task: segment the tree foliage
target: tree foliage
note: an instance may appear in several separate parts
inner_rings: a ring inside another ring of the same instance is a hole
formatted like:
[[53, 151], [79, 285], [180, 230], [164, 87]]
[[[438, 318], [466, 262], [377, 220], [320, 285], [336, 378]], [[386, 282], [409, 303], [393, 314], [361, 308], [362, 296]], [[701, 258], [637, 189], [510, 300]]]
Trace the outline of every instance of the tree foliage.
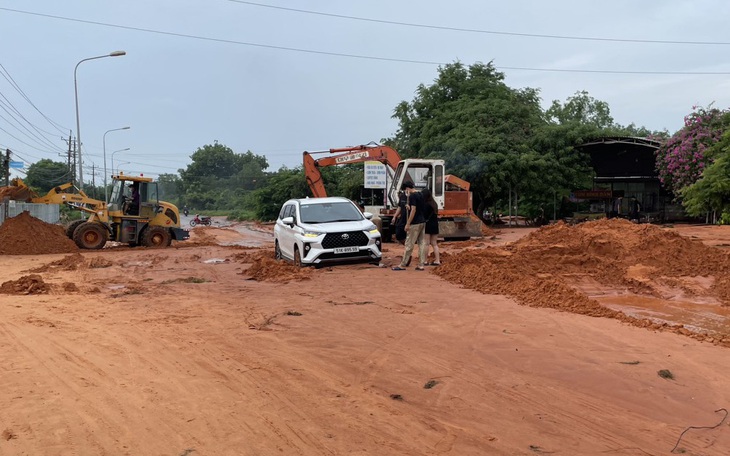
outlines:
[[701, 177], [693, 183], [679, 190], [683, 205], [689, 215], [698, 216], [704, 213], [714, 211], [725, 214], [730, 214], [730, 129], [726, 129], [721, 139], [705, 150], [704, 156], [709, 162], [702, 172]]
[[68, 168], [67, 164], [60, 162], [55, 162], [49, 159], [43, 159], [29, 166], [25, 183], [41, 194], [45, 194], [53, 188], [57, 186], [71, 181], [73, 176], [71, 172]]
[[264, 156], [255, 155], [250, 151], [243, 153], [236, 153], [227, 146], [215, 142], [211, 145], [206, 145], [198, 149], [191, 155], [192, 163], [185, 169], [180, 170], [180, 178], [179, 182], [169, 180], [167, 189], [176, 189], [184, 195], [180, 202], [194, 208], [201, 209], [235, 209], [244, 204], [248, 193], [266, 184], [268, 163]]
[[695, 107], [692, 113], [685, 117], [684, 127], [672, 136], [657, 152], [657, 167], [661, 181], [666, 188], [676, 194], [681, 193], [682, 189], [696, 182], [707, 166], [711, 163], [711, 159], [706, 153], [707, 149], [717, 142], [730, 124], [730, 117], [727, 111], [709, 107], [707, 108]]
[[254, 191], [249, 201], [255, 212], [258, 219], [263, 220], [275, 220], [284, 202], [292, 198], [300, 198], [307, 194], [308, 190], [303, 171], [301, 168], [290, 169], [286, 168], [282, 168], [277, 172], [270, 175], [268, 181], [267, 185]]
[[585, 92], [579, 92], [564, 103], [554, 101], [548, 113], [542, 110], [538, 91], [532, 88], [514, 89], [504, 83], [504, 74], [496, 70], [491, 63], [466, 66], [458, 62], [439, 68], [439, 75], [431, 86], [419, 85], [414, 100], [401, 102], [395, 109], [393, 117], [399, 121], [399, 130], [389, 142], [406, 156], [445, 158], [448, 171], [468, 180], [474, 193], [478, 212], [487, 205], [505, 205], [512, 191], [513, 200], [529, 201], [536, 212], [541, 205], [551, 205], [556, 195], [563, 195], [576, 188], [584, 188], [590, 185], [589, 159], [574, 147], [584, 141], [599, 135], [603, 129], [614, 126], [608, 105], [591, 97]]
[[551, 106], [546, 112], [547, 119], [552, 122], [559, 124], [564, 124], [575, 123], [593, 127], [599, 129], [606, 129], [614, 126], [614, 120], [610, 114], [610, 109], [607, 103], [591, 97], [587, 91], [583, 90], [577, 92], [563, 103], [555, 99]]

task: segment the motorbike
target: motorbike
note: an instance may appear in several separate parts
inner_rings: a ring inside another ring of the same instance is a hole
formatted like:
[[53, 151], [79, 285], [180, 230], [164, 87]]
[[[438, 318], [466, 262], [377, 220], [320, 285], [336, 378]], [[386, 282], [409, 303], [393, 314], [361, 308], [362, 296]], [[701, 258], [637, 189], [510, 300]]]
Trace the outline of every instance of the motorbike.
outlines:
[[209, 216], [201, 216], [197, 213], [195, 216], [190, 222], [191, 227], [194, 227], [199, 224], [206, 226], [211, 226], [212, 224], [211, 217]]
[[183, 209], [184, 216], [186, 216], [186, 218], [189, 214], [189, 210], [186, 208]]

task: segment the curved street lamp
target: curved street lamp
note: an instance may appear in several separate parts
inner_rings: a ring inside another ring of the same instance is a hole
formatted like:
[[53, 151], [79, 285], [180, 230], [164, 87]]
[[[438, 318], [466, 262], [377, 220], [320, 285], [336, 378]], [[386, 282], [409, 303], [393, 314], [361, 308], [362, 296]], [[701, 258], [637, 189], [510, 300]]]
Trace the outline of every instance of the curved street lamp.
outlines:
[[[108, 202], [107, 174], [106, 159], [106, 155], [105, 138], [107, 133], [115, 131], [125, 130], [129, 130], [131, 128], [128, 126], [124, 127], [108, 130], [104, 133], [103, 138], [103, 148], [104, 170], [104, 181], [105, 197], [105, 201]], [[113, 171], [113, 164], [112, 169]]]
[[79, 189], [83, 190], [83, 175], [81, 151], [81, 139], [79, 115], [78, 91], [77, 86], [77, 70], [80, 64], [86, 61], [109, 57], [126, 56], [126, 51], [114, 51], [109, 54], [83, 59], [76, 64], [74, 71], [75, 106], [76, 110], [77, 136], [76, 149], [79, 172]]
[[130, 150], [130, 148], [127, 148], [123, 149], [117, 150], [111, 153], [111, 168], [113, 172], [114, 170], [114, 155], [118, 152], [126, 151]]
[[123, 162], [118, 164], [117, 167], [117, 175], [119, 175], [119, 167], [123, 165], [129, 164], [132, 162], [126, 161], [128, 162]]

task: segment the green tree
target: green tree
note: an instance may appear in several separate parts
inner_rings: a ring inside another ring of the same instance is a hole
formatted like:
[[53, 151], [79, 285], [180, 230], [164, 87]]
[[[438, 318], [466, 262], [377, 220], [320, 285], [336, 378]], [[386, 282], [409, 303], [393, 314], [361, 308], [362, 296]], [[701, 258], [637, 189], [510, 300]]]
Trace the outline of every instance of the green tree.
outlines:
[[510, 189], [529, 198], [545, 190], [537, 187], [551, 186], [550, 179], [554, 174], [555, 160], [533, 147], [534, 137], [547, 123], [541, 107], [538, 91], [530, 88], [512, 89], [504, 83], [504, 74], [496, 70], [492, 63], [467, 66], [458, 62], [439, 68], [438, 76], [431, 86], [420, 85], [412, 102], [403, 101], [395, 109], [393, 117], [400, 121], [396, 136], [387, 141], [406, 156], [445, 158], [448, 172], [470, 181], [478, 214], [485, 205], [508, 200]]
[[682, 188], [679, 192], [685, 209], [689, 215], [698, 216], [708, 212], [715, 212], [723, 214], [730, 214], [730, 129], [725, 131], [720, 141], [716, 143], [706, 150], [704, 155], [710, 160], [710, 164], [704, 168], [700, 178], [692, 184]]
[[256, 217], [262, 220], [275, 220], [277, 217], [283, 203], [292, 198], [300, 198], [308, 192], [303, 170], [301, 168], [289, 169], [284, 167], [268, 176], [267, 185], [256, 190], [251, 193], [250, 197]]
[[236, 153], [227, 146], [215, 142], [211, 145], [206, 145], [198, 149], [191, 155], [192, 163], [185, 169], [180, 169], [180, 189], [184, 195], [181, 202], [197, 209], [246, 209], [242, 206], [247, 200], [245, 194], [266, 184], [266, 174], [264, 170], [269, 166], [265, 157], [256, 155], [249, 151], [242, 154]]
[[547, 119], [552, 122], [560, 124], [576, 123], [578, 124], [592, 126], [599, 129], [605, 129], [614, 126], [614, 120], [610, 114], [610, 109], [608, 103], [596, 99], [590, 96], [586, 90], [577, 92], [567, 99], [565, 103], [561, 103], [557, 100], [553, 101], [551, 106], [546, 112]]
[[43, 195], [56, 186], [72, 181], [72, 174], [65, 163], [59, 162], [55, 162], [49, 159], [43, 159], [29, 166], [25, 183]]
[[176, 204], [180, 202], [183, 193], [182, 188], [182, 181], [178, 175], [169, 173], [159, 174], [157, 180], [160, 199], [166, 201]]

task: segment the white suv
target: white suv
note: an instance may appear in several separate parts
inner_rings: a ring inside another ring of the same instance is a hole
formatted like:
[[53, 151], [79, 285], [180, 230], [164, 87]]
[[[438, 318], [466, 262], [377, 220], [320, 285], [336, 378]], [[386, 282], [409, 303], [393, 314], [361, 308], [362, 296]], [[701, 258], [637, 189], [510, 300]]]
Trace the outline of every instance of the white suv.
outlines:
[[381, 236], [377, 228], [370, 220], [372, 214], [362, 212], [351, 200], [339, 197], [292, 199], [283, 204], [274, 228], [276, 260], [286, 259], [299, 266], [352, 261], [368, 261], [372, 263], [379, 263], [381, 258]]

